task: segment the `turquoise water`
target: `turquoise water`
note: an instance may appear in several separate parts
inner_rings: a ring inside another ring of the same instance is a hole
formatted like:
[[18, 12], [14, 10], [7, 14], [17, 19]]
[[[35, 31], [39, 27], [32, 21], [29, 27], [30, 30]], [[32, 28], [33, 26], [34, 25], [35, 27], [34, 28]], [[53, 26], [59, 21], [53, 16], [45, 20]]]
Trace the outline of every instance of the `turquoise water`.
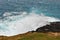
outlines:
[[[3, 17], [3, 14], [6, 12], [18, 12], [22, 11], [23, 13], [23, 11], [30, 12], [32, 11], [32, 9], [36, 11], [35, 12], [39, 14], [42, 13], [48, 16], [50, 16], [55, 17], [60, 19], [60, 0], [0, 0], [0, 17]], [[33, 9], [33, 8], [34, 8], [35, 9]]]
[[[44, 26], [48, 24], [50, 24], [50, 22], [55, 22], [60, 21], [59, 18], [60, 20], [60, 0], [0, 0], [0, 35], [11, 36], [20, 34], [25, 33], [29, 31], [35, 30], [40, 27]], [[41, 14], [41, 15], [40, 16], [40, 14]], [[45, 17], [45, 15], [46, 15], [46, 16]], [[50, 16], [50, 17], [49, 18], [49, 16]]]

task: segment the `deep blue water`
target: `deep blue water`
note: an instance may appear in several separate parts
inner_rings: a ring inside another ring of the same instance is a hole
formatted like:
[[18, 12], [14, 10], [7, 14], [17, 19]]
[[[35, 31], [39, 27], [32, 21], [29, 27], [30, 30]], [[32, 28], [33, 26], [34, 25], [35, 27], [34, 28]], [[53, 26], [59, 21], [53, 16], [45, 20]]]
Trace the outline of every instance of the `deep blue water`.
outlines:
[[34, 11], [38, 14], [42, 13], [48, 16], [50, 16], [55, 17], [60, 19], [60, 0], [0, 0], [0, 17], [3, 17], [3, 14], [6, 12], [18, 12], [23, 11], [21, 12], [25, 11], [29, 13], [30, 12], [33, 10], [36, 10]]

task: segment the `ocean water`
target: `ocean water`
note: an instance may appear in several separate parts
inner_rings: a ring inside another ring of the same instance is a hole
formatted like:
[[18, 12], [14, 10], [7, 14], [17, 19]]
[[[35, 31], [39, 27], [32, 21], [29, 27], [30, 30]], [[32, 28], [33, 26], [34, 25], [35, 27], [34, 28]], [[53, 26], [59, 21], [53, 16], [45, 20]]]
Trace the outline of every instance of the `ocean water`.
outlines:
[[0, 0], [0, 35], [7, 36], [12, 36], [24, 33], [26, 33], [26, 32], [34, 30], [34, 31], [39, 27], [40, 27], [44, 26], [48, 24], [49, 26], [50, 22], [53, 22], [60, 21], [60, 0]]

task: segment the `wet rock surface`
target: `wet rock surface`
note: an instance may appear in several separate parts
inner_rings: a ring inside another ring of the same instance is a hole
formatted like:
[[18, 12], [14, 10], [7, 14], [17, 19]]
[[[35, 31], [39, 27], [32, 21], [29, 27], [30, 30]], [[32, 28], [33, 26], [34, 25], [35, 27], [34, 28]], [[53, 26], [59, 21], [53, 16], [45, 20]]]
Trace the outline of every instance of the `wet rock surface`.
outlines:
[[36, 32], [60, 32], [60, 22], [51, 22], [51, 24], [49, 25], [44, 26], [36, 29]]

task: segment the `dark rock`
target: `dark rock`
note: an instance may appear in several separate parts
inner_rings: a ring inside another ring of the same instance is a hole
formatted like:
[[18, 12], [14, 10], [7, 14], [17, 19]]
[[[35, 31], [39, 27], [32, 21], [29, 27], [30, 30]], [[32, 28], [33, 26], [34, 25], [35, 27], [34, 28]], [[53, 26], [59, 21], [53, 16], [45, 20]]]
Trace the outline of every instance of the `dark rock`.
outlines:
[[36, 29], [36, 32], [60, 32], [60, 22], [51, 22], [51, 24], [49, 25], [44, 26]]

